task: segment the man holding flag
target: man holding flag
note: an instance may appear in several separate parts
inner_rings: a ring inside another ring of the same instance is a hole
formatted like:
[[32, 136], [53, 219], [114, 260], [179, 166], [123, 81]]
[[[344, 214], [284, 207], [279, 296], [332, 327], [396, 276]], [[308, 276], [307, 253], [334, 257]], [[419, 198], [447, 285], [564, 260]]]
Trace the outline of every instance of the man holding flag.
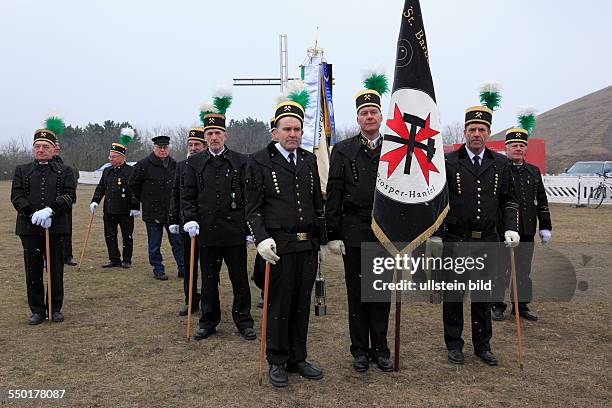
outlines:
[[365, 372], [369, 367], [369, 356], [373, 359], [382, 371], [392, 371], [393, 363], [389, 360], [390, 352], [387, 343], [387, 334], [390, 302], [361, 302], [361, 243], [377, 241], [371, 227], [374, 190], [381, 148], [380, 128], [382, 121], [380, 98], [388, 89], [386, 76], [378, 72], [366, 76], [364, 83], [366, 89], [356, 95], [357, 122], [360, 128], [360, 134], [336, 144], [332, 152], [327, 190], [326, 214], [328, 230], [328, 247], [332, 252], [343, 256], [349, 311], [349, 328], [351, 340], [351, 353], [354, 357], [353, 366], [357, 372]]
[[[374, 196], [372, 228], [377, 238], [392, 256], [399, 254], [409, 254], [435, 232], [443, 221], [448, 209], [443, 147], [434, 89], [429, 64], [427, 42], [418, 0], [406, 0], [402, 14], [402, 21], [397, 47], [397, 57], [395, 65], [395, 74], [389, 112], [382, 143]], [[399, 339], [401, 300], [398, 293], [396, 304], [395, 367], [399, 371]], [[362, 273], [372, 274], [372, 265], [362, 265]]]

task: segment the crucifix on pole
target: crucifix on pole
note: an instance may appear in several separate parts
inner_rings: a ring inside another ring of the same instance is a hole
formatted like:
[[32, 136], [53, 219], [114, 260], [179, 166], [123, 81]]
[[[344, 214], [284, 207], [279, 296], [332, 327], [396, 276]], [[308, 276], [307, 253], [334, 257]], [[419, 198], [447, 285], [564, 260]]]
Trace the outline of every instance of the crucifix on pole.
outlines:
[[289, 78], [288, 69], [288, 57], [287, 34], [280, 34], [279, 37], [280, 77], [276, 78], [271, 77], [263, 78], [233, 78], [233, 86], [279, 86], [281, 93], [286, 89], [288, 81], [297, 78]]

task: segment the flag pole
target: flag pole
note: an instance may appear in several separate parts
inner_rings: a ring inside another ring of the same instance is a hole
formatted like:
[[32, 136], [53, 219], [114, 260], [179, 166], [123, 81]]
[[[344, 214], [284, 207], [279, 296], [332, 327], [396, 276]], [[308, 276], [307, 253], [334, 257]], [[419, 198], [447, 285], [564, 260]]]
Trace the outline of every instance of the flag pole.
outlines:
[[[395, 308], [395, 324], [394, 363], [394, 371], [399, 372], [400, 362], [401, 324], [401, 304], [402, 306], [401, 292], [395, 291]], [[402, 273], [401, 269], [396, 269], [396, 282], [401, 282], [402, 277]]]
[[269, 283], [270, 275], [270, 264], [267, 260], [265, 266], [264, 289], [264, 299], [262, 314], [262, 326], [261, 343], [259, 359], [259, 384], [261, 387], [263, 380], [263, 376], [264, 358], [266, 347], [267, 316], [268, 304]]
[[518, 297], [517, 281], [516, 272], [516, 266], [515, 261], [514, 248], [510, 246], [511, 270], [511, 277], [513, 289], [514, 306], [514, 310], [516, 326], [518, 346], [518, 360], [520, 369], [522, 372], [524, 367], [523, 364], [522, 339], [521, 335], [520, 318], [519, 314]]
[[88, 242], [91, 230], [94, 214], [92, 211], [89, 218], [88, 226], [87, 230], [84, 244], [79, 261], [77, 271], [79, 271], [80, 273], [85, 252]]
[[196, 238], [191, 236], [190, 249], [190, 258], [188, 294], [188, 307], [186, 335], [187, 337], [187, 341], [190, 341], [191, 337], [191, 316], [192, 310], [193, 292], [193, 278], [195, 251]]
[[52, 290], [51, 267], [50, 242], [49, 228], [45, 228], [45, 245], [47, 277], [47, 289], [48, 297], [47, 295], [48, 309], [48, 319], [52, 321]]

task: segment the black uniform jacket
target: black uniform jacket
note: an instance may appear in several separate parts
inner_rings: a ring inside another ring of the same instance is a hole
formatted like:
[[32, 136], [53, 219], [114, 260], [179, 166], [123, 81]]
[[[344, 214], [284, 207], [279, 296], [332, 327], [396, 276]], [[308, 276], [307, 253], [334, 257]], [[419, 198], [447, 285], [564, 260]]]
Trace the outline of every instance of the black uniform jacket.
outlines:
[[373, 242], [377, 240], [371, 228], [374, 193], [381, 148], [381, 144], [371, 151], [367, 146], [365, 138], [360, 135], [336, 143], [332, 151], [327, 189], [327, 199], [325, 207], [329, 240], [343, 240], [346, 246], [359, 247], [362, 242]]
[[519, 233], [522, 235], [527, 235], [531, 236], [535, 235], [537, 225], [539, 222], [539, 229], [552, 230], [552, 226], [547, 197], [539, 168], [529, 163], [524, 163], [518, 167], [510, 163], [511, 173], [517, 196], [520, 209], [519, 224]]
[[139, 203], [142, 203], [142, 217], [145, 222], [153, 222], [167, 224], [168, 222], [172, 189], [176, 168], [176, 162], [172, 157], [168, 157], [166, 165], [157, 157], [152, 152], [149, 156], [137, 162], [132, 175], [129, 180], [129, 187]]
[[314, 250], [319, 251], [319, 245], [326, 244], [324, 208], [316, 157], [311, 153], [301, 148], [296, 149], [296, 163], [295, 168], [285, 159], [272, 142], [265, 148], [251, 155], [248, 161], [246, 181], [246, 217], [249, 230], [256, 244], [271, 237], [276, 241], [278, 254]]
[[91, 201], [99, 204], [104, 197], [104, 213], [118, 215], [129, 215], [130, 210], [138, 210], [139, 207], [137, 199], [133, 196], [128, 183], [134, 169], [135, 168], [125, 163], [115, 169], [111, 166], [104, 169], [100, 180], [95, 190], [93, 197]]
[[[53, 212], [50, 234], [66, 234], [71, 232], [70, 213], [73, 204], [76, 200], [76, 183], [73, 171], [66, 166], [52, 160], [46, 165], [40, 165], [35, 161], [30, 163], [17, 166], [14, 174], [11, 193], [11, 202], [18, 213], [16, 223], [16, 235], [43, 235], [44, 229], [31, 223], [32, 213], [49, 206]], [[42, 167], [47, 170], [41, 172]]]
[[224, 152], [217, 156], [213, 156], [209, 151], [204, 151], [189, 157], [186, 162], [183, 175], [183, 188], [180, 196], [181, 200], [181, 212], [185, 223], [191, 221], [198, 222], [200, 229], [198, 240], [201, 246], [219, 247], [245, 245], [246, 230], [244, 198], [246, 155], [225, 148]]
[[510, 167], [507, 158], [486, 148], [480, 169], [476, 169], [468, 155], [465, 144], [458, 149], [447, 154], [445, 160], [447, 181], [448, 185], [450, 210], [445, 220], [445, 227], [444, 232], [449, 240], [459, 239], [463, 237], [479, 237], [488, 241], [494, 241], [503, 238], [503, 233], [508, 230], [518, 231], [519, 215], [515, 193], [510, 174]]

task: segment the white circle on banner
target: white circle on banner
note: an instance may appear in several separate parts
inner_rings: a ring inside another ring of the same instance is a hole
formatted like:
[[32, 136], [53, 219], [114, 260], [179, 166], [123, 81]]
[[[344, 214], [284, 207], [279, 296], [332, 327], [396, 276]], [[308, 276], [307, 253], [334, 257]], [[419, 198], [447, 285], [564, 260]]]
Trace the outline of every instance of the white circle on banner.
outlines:
[[[426, 93], [420, 90], [403, 88], [394, 91], [391, 97], [390, 108], [387, 118], [376, 183], [376, 188], [382, 195], [396, 201], [408, 204], [417, 204], [431, 201], [443, 191], [446, 181], [444, 151], [437, 106], [434, 100]], [[418, 143], [414, 147], [412, 154], [408, 155], [408, 143], [411, 138]], [[430, 158], [426, 158], [429, 152]]]

